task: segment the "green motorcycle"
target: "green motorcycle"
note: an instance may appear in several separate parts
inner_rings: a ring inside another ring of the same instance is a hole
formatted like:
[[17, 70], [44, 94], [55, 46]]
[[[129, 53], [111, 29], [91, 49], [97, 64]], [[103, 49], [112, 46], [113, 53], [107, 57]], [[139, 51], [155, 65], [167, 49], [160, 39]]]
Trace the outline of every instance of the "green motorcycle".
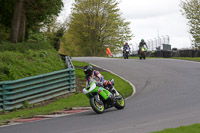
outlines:
[[139, 52], [139, 56], [140, 60], [144, 59], [145, 61], [146, 57], [147, 48], [143, 47], [142, 46]]
[[[90, 104], [92, 108], [95, 112], [99, 114], [103, 113], [105, 109], [113, 107], [116, 107], [118, 109], [123, 109], [125, 106], [125, 100], [123, 96], [118, 92], [116, 92], [115, 88], [113, 92], [112, 90], [111, 92], [106, 89], [102, 87], [99, 87], [99, 82], [95, 81], [93, 81], [89, 86], [83, 89], [83, 93], [90, 99]], [[113, 81], [113, 86], [114, 84], [114, 79]]]

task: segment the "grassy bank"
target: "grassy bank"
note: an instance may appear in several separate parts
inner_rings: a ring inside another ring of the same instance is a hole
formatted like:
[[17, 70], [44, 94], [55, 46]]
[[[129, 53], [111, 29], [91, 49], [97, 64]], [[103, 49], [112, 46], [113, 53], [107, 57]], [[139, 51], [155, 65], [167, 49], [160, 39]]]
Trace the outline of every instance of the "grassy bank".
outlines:
[[[12, 111], [14, 112], [6, 113], [2, 112], [0, 116], [0, 123], [3, 124], [7, 123], [9, 120], [19, 118], [24, 118], [31, 117], [37, 115], [50, 114], [56, 111], [60, 110], [69, 109], [73, 107], [86, 107], [90, 106], [89, 104], [89, 100], [84, 94], [79, 92], [76, 92], [70, 96], [63, 98], [57, 99], [53, 102], [44, 106], [37, 107], [25, 109], [21, 110], [23, 109]], [[127, 97], [131, 95], [133, 90], [132, 89], [131, 85], [122, 79], [118, 77], [117, 76], [104, 71], [99, 71], [106, 77], [104, 78], [109, 79], [113, 78], [115, 81], [115, 85], [116, 89], [120, 91], [125, 97]], [[76, 78], [80, 79], [77, 84], [79, 84], [79, 88], [76, 89], [82, 90], [84, 86], [84, 73], [82, 67], [86, 65], [88, 65], [88, 63], [73, 61], [73, 63], [76, 68], [75, 72], [76, 74]]]
[[45, 42], [41, 42], [41, 43], [34, 44], [26, 43], [16, 43], [18, 44], [6, 43], [0, 44], [0, 81], [13, 80], [24, 78], [26, 77], [38, 75], [55, 71], [64, 69], [65, 68], [65, 64], [60, 57], [60, 55], [54, 50], [52, 46]]

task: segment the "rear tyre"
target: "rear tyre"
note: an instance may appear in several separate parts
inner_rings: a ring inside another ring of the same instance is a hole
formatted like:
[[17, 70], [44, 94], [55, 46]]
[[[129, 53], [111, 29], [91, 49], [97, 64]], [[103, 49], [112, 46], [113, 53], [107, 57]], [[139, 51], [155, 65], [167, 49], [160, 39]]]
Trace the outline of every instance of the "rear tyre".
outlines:
[[124, 108], [125, 106], [125, 100], [123, 96], [119, 93], [120, 97], [121, 95], [121, 100], [116, 100], [115, 105], [116, 108], [119, 109], [119, 110]]
[[[104, 104], [100, 105], [102, 104], [97, 103], [96, 99], [93, 97], [91, 97], [90, 100], [90, 104], [92, 108], [96, 113], [100, 114], [104, 112]], [[102, 101], [101, 101], [102, 103], [104, 102]]]
[[142, 51], [140, 58], [141, 56], [141, 60], [144, 59], [145, 61], [145, 55]]

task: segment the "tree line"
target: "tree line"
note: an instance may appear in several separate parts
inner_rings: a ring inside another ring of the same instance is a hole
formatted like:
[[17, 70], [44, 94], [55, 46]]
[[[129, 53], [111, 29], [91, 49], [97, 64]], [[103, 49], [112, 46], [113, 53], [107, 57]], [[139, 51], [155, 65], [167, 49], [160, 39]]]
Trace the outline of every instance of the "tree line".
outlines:
[[120, 10], [118, 7], [119, 3], [115, 0], [75, 0], [72, 9], [70, 18], [68, 24], [68, 28], [63, 38], [63, 42], [64, 48], [70, 55], [75, 56], [100, 56], [105, 55], [106, 47], [108, 47], [114, 52], [118, 51], [121, 46], [125, 43], [123, 42], [130, 40], [133, 36], [129, 27], [130, 22], [126, 22], [121, 16]]
[[[105, 54], [106, 47], [110, 47], [112, 51], [117, 51], [124, 43], [126, 41], [130, 40], [132, 36], [129, 26], [130, 23], [125, 21], [121, 16], [120, 8], [119, 10], [118, 5], [119, 3], [115, 0], [75, 0], [73, 6], [71, 14], [67, 21], [61, 25], [57, 25], [56, 18], [60, 12], [63, 6], [63, 0], [0, 0], [0, 30], [1, 40], [9, 39], [10, 42], [14, 43], [21, 42], [25, 41], [28, 35], [30, 38], [30, 33], [41, 32], [42, 30], [45, 31], [46, 35], [53, 43], [57, 43], [61, 44], [63, 49], [64, 53], [73, 56], [86, 56], [84, 55], [94, 56], [98, 55], [99, 56]], [[60, 46], [56, 45], [56, 49], [58, 50]], [[56, 33], [53, 36], [52, 33]]]
[[[56, 19], [63, 7], [63, 0], [0, 0], [0, 40], [8, 40], [13, 43], [21, 42], [26, 41], [27, 37], [39, 38], [43, 40], [47, 39], [52, 43], [57, 50], [59, 50], [61, 44], [63, 53], [72, 56], [101, 56], [105, 54], [106, 47], [110, 48], [112, 52], [116, 52], [121, 50], [122, 45], [127, 41], [131, 40], [133, 36], [130, 29], [130, 22], [129, 22], [122, 18], [122, 13], [119, 8], [119, 2], [116, 0], [75, 0], [72, 6], [71, 14], [69, 18], [62, 18], [67, 20], [61, 25], [56, 23]], [[185, 0], [181, 2], [180, 6], [183, 14], [187, 18], [190, 29], [190, 33], [193, 39], [193, 46], [199, 49], [200, 45], [200, 4], [199, 0]], [[45, 36], [37, 36], [33, 33], [39, 33], [41, 32], [45, 33]]]

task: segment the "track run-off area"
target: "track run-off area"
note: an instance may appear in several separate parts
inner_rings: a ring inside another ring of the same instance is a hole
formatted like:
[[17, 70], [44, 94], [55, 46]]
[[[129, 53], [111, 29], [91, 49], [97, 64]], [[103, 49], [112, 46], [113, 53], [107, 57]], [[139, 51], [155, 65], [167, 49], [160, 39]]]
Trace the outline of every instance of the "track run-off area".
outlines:
[[98, 115], [93, 111], [89, 111], [77, 114], [50, 119], [5, 127], [0, 127], [0, 133], [134, 133], [148, 133], [148, 132], [161, 130], [165, 128], [173, 128], [184, 125], [188, 125], [196, 123], [200, 123], [200, 63], [191, 61], [187, 61], [167, 59], [148, 59], [144, 60], [134, 59], [127, 59], [129, 60], [114, 58], [86, 57], [74, 57], [72, 60], [88, 62], [113, 72], [127, 80], [134, 85], [136, 89], [136, 93], [126, 101], [126, 106], [124, 110], [119, 110], [112, 108], [104, 111], [105, 113]]

